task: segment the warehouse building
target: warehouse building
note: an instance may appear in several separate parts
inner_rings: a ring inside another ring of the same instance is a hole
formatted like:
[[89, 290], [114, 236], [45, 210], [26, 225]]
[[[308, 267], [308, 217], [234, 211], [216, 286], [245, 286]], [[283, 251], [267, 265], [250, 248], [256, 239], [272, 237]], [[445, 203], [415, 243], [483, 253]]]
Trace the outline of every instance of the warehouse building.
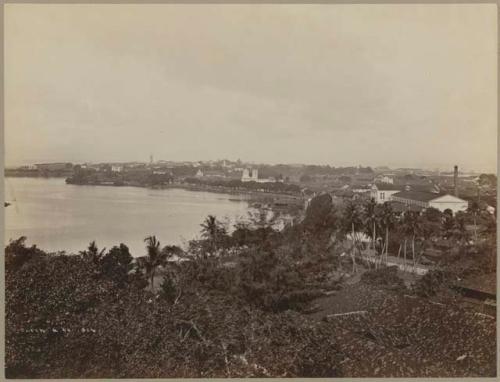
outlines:
[[451, 210], [454, 215], [456, 212], [468, 210], [468, 202], [455, 196], [447, 194], [438, 194], [429, 192], [407, 191], [401, 191], [391, 195], [391, 201], [397, 202], [407, 206], [414, 206], [426, 209], [424, 208], [434, 207], [442, 212], [447, 209]]

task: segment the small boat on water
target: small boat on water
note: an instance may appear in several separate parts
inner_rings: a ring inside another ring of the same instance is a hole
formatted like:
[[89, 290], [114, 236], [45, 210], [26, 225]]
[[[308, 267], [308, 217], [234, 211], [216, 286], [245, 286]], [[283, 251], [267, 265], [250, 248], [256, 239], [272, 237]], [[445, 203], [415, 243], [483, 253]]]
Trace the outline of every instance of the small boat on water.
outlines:
[[12, 203], [6, 202], [4, 202], [4, 207], [6, 207], [10, 205]]

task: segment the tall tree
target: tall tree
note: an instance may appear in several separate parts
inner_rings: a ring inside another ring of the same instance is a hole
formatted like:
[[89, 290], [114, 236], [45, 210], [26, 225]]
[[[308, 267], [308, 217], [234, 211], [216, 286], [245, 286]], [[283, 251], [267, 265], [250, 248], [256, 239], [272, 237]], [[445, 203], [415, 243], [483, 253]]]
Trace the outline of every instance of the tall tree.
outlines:
[[454, 218], [451, 212], [452, 211], [448, 212], [447, 211], [446, 209], [443, 214], [442, 227], [442, 231], [445, 239], [450, 239], [453, 235], [454, 226], [455, 226]]
[[102, 258], [100, 262], [102, 271], [107, 276], [112, 279], [120, 285], [124, 285], [128, 280], [128, 276], [129, 272], [133, 267], [133, 258], [129, 251], [128, 247], [122, 243], [118, 246], [113, 246]]
[[411, 211], [405, 211], [403, 214], [400, 227], [401, 232], [403, 235], [403, 246], [404, 266], [406, 269], [407, 259], [407, 252], [408, 242], [411, 243], [413, 262], [415, 266], [415, 238], [417, 231], [418, 227], [417, 216], [418, 216], [415, 212]]
[[157, 268], [165, 265], [169, 255], [168, 251], [161, 250], [160, 245], [161, 247], [160, 241], [157, 240], [156, 236], [149, 236], [144, 239], [145, 244], [146, 242], [147, 256], [137, 259], [139, 267], [143, 268], [147, 276], [150, 280], [151, 286], [151, 290], [154, 291], [154, 279]]
[[103, 257], [105, 252], [105, 248], [103, 248], [100, 252], [97, 246], [95, 241], [92, 241], [89, 245], [86, 251], [81, 251], [80, 254], [83, 258], [93, 262], [94, 264], [98, 264], [101, 260]]
[[460, 246], [460, 247], [464, 247], [468, 241], [469, 237], [469, 235], [466, 228], [466, 218], [463, 213], [458, 212], [456, 216], [454, 222], [454, 232], [453, 234]]
[[363, 210], [364, 214], [364, 220], [366, 228], [366, 232], [371, 236], [372, 249], [375, 250], [376, 233], [376, 229], [379, 219], [377, 212], [377, 205], [375, 199], [371, 198], [364, 206]]
[[422, 222], [422, 218], [420, 214], [416, 212], [415, 211], [412, 215], [411, 224], [411, 230], [412, 250], [412, 254], [413, 266], [415, 267], [418, 260], [415, 249], [416, 239], [420, 237], [422, 233], [422, 229], [423, 225]]
[[442, 224], [443, 216], [441, 212], [437, 209], [430, 207], [425, 210], [420, 216], [419, 218], [421, 222], [420, 229], [421, 244], [420, 251], [423, 252], [425, 248], [431, 245], [431, 239], [441, 237], [442, 233]]
[[312, 232], [317, 233], [327, 230], [333, 230], [335, 224], [334, 215], [334, 210], [332, 198], [330, 195], [325, 193], [317, 196], [312, 199], [308, 205], [303, 223], [306, 228], [307, 229]]
[[357, 269], [355, 258], [355, 252], [357, 248], [359, 251], [358, 245], [357, 230], [361, 229], [362, 223], [362, 217], [357, 205], [350, 200], [345, 206], [342, 217], [343, 225], [345, 232], [351, 232], [351, 238], [352, 242], [351, 251], [351, 255], [353, 266], [353, 274]]
[[213, 256], [223, 243], [224, 240], [227, 234], [226, 228], [224, 226], [220, 221], [218, 221], [214, 215], [209, 215], [201, 225], [202, 228], [201, 233], [203, 238], [208, 242], [209, 246], [208, 252]]
[[385, 257], [385, 261], [387, 261], [388, 252], [389, 246], [389, 234], [390, 230], [394, 227], [394, 223], [395, 221], [393, 211], [389, 202], [385, 202], [382, 209], [380, 222], [382, 227], [385, 231], [385, 239], [384, 243]]
[[478, 239], [477, 230], [477, 217], [480, 212], [480, 207], [478, 202], [474, 200], [469, 203], [469, 204], [467, 212], [468, 212], [472, 215], [474, 224], [474, 240], [476, 243]]

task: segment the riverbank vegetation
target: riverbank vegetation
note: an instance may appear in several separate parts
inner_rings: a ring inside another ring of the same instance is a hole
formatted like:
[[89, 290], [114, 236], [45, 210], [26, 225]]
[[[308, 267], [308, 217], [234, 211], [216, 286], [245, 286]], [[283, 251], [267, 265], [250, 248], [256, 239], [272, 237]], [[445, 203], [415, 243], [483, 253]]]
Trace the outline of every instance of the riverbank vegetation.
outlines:
[[202, 179], [193, 176], [175, 177], [169, 173], [167, 174], [157, 174], [152, 171], [142, 169], [141, 171], [129, 171], [124, 173], [110, 172], [97, 172], [93, 170], [76, 168], [74, 174], [66, 179], [66, 183], [78, 185], [98, 185], [121, 186], [138, 186], [158, 188], [175, 186], [190, 189], [224, 192], [257, 192], [276, 193], [288, 195], [301, 195], [301, 188], [295, 184], [289, 184], [281, 182], [274, 182], [258, 183], [254, 181], [244, 182], [237, 178], [224, 178]]
[[[134, 258], [124, 243], [107, 250], [99, 248], [95, 241], [79, 254], [47, 253], [35, 246], [27, 246], [25, 237], [10, 242], [5, 251], [6, 275], [6, 373], [9, 378], [271, 377], [464, 377], [496, 375], [495, 317], [466, 302], [454, 286], [459, 279], [493, 273], [496, 267], [496, 222], [493, 216], [474, 209], [456, 216], [431, 209], [422, 214], [394, 214], [387, 205], [348, 202], [343, 206], [334, 206], [330, 195], [324, 194], [312, 200], [302, 220], [279, 231], [274, 229], [268, 214], [256, 214], [249, 222], [237, 224], [232, 232], [214, 216], [209, 216], [200, 224], [201, 240], [192, 240], [186, 248], [164, 245], [154, 235], [145, 239], [145, 255]], [[430, 271], [422, 279], [411, 274], [411, 267], [426, 265]], [[390, 258], [398, 258], [408, 268], [403, 272], [387, 264]]]

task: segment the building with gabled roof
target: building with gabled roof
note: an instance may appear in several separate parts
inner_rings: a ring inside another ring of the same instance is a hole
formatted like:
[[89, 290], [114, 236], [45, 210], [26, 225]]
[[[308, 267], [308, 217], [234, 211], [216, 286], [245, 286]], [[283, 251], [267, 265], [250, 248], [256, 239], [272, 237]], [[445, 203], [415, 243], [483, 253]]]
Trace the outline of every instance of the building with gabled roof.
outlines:
[[442, 212], [448, 209], [454, 213], [467, 210], [468, 206], [468, 202], [455, 196], [448, 194], [427, 192], [415, 191], [401, 191], [391, 195], [391, 200], [407, 206], [417, 206], [423, 208], [436, 208]]
[[391, 196], [396, 193], [402, 191], [403, 187], [394, 185], [389, 183], [376, 183], [372, 185], [370, 192], [370, 197], [374, 199], [376, 203], [381, 204], [391, 200]]

